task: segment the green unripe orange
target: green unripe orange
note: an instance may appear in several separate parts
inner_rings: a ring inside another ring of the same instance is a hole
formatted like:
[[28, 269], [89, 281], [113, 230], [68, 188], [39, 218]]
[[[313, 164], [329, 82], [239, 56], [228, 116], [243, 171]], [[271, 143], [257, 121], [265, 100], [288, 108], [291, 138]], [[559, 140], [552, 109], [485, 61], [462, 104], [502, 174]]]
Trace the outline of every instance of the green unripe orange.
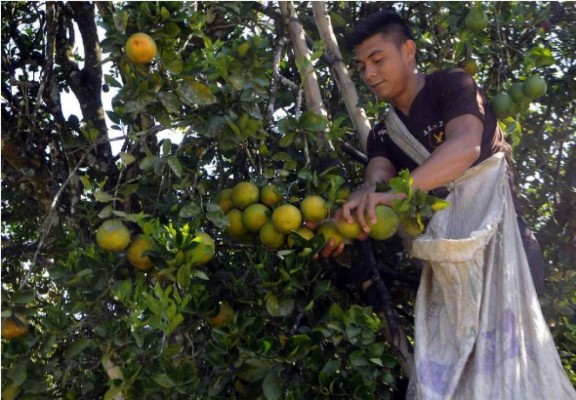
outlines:
[[300, 210], [305, 221], [315, 222], [319, 222], [327, 218], [329, 210], [328, 205], [325, 199], [318, 195], [307, 195], [302, 201], [300, 205]]
[[236, 184], [233, 188], [231, 196], [234, 206], [242, 210], [246, 208], [246, 207], [259, 201], [260, 192], [257, 186], [252, 183], [247, 181], [243, 181]]
[[369, 219], [367, 222], [370, 229], [369, 236], [370, 238], [378, 240], [385, 240], [393, 236], [397, 231], [398, 226], [400, 222], [399, 217], [393, 209], [385, 205], [379, 205], [375, 208], [377, 220], [373, 225]]
[[245, 228], [250, 232], [258, 232], [261, 228], [269, 219], [270, 209], [263, 204], [259, 203], [255, 203], [250, 205], [243, 211], [242, 218], [242, 222]]
[[272, 214], [271, 220], [274, 227], [278, 232], [286, 234], [292, 231], [296, 230], [301, 226], [302, 222], [302, 215], [299, 209], [293, 205], [287, 204], [283, 204], [274, 210]]
[[286, 235], [276, 230], [273, 224], [269, 221], [264, 224], [260, 230], [259, 234], [259, 238], [262, 244], [269, 248], [274, 249], [278, 249], [282, 247], [286, 242]]
[[547, 90], [547, 84], [545, 80], [541, 76], [535, 75], [531, 75], [524, 83], [524, 92], [528, 98], [533, 99], [539, 98], [545, 94]]

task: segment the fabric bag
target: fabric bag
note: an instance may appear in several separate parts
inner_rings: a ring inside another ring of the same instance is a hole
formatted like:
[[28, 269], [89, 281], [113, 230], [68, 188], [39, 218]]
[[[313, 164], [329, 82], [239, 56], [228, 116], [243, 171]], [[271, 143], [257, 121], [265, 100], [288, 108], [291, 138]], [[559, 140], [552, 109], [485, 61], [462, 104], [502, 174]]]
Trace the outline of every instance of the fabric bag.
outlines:
[[[564, 370], [552, 337], [541, 311], [517, 222], [511, 189], [508, 180], [508, 165], [503, 153], [499, 153], [466, 171], [464, 175], [452, 184], [447, 199], [452, 206], [433, 215], [425, 233], [414, 240], [409, 252], [424, 263], [415, 309], [415, 338], [414, 367], [406, 398], [412, 400], [443, 400], [454, 399], [471, 400], [500, 399], [505, 400], [576, 399], [576, 393]], [[387, 124], [387, 131], [398, 129]]]
[[554, 342], [540, 308], [517, 225], [510, 188], [506, 177], [507, 162], [501, 153], [468, 170], [457, 182], [448, 196], [452, 206], [435, 214], [430, 223], [425, 234], [415, 239], [410, 253], [425, 262], [416, 302], [415, 343], [415, 369], [409, 388], [407, 399], [463, 399], [467, 400], [482, 399], [576, 399], [576, 393], [564, 371]]

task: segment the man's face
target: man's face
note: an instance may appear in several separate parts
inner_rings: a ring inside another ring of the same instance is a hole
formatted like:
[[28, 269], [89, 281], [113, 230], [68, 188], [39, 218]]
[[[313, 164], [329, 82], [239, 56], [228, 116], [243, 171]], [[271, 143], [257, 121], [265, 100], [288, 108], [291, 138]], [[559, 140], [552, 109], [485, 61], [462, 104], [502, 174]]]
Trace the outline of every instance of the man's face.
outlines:
[[382, 100], [393, 100], [399, 96], [405, 91], [409, 76], [412, 74], [415, 67], [414, 62], [413, 46], [411, 49], [408, 41], [398, 46], [393, 37], [387, 36], [381, 34], [377, 34], [370, 37], [356, 47], [356, 61], [357, 69], [361, 75], [364, 81], [373, 92]]

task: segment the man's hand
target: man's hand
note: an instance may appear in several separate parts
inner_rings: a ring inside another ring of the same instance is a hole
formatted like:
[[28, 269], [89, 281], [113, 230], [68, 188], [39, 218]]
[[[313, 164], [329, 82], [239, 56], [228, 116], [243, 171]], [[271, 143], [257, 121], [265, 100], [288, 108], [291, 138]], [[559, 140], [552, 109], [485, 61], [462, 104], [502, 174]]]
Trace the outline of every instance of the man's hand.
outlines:
[[[316, 254], [312, 257], [316, 260], [321, 257], [326, 258], [333, 257], [337, 257], [343, 252], [345, 245], [344, 241], [337, 246], [334, 238], [330, 238], [323, 248]], [[313, 231], [315, 231], [319, 224], [311, 221], [305, 221], [304, 224], [306, 227]]]
[[406, 194], [387, 192], [379, 193], [366, 190], [361, 190], [352, 194], [349, 201], [344, 204], [341, 209], [341, 217], [351, 224], [354, 220], [354, 216], [355, 216], [363, 231], [367, 234], [371, 231], [367, 221], [373, 224], [377, 222], [376, 212], [375, 210], [377, 205], [386, 205], [392, 207], [394, 204], [394, 200], [404, 198]]

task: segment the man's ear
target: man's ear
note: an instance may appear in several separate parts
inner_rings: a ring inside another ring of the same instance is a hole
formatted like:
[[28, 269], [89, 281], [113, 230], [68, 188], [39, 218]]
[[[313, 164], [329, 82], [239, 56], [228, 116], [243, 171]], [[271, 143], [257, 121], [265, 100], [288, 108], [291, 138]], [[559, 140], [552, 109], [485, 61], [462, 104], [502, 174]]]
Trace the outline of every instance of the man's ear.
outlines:
[[409, 61], [415, 61], [416, 59], [416, 51], [417, 49], [415, 41], [411, 40], [407, 40], [404, 44], [404, 48], [405, 54], [407, 57]]

